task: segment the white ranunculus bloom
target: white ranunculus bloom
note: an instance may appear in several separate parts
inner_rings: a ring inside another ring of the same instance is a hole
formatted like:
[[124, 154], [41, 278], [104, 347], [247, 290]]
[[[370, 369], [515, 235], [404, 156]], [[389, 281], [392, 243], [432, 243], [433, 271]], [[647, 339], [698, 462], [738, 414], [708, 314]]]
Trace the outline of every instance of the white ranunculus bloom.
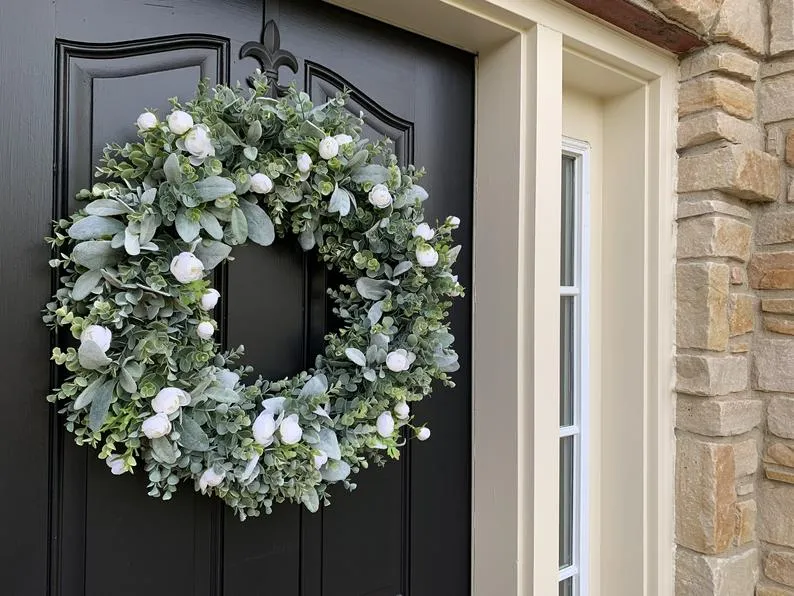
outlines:
[[177, 135], [182, 135], [192, 128], [194, 124], [192, 117], [186, 112], [180, 110], [176, 110], [167, 116], [167, 122], [170, 130]]
[[382, 412], [377, 419], [376, 425], [378, 434], [382, 437], [387, 438], [393, 434], [395, 425], [394, 420], [390, 412]]
[[209, 487], [215, 487], [221, 484], [225, 477], [225, 472], [220, 474], [215, 472], [214, 468], [210, 467], [203, 472], [199, 480], [199, 484], [202, 491], [205, 491]]
[[124, 462], [122, 457], [117, 455], [112, 455], [106, 459], [106, 463], [110, 469], [112, 474], [116, 475], [120, 475], [125, 473]]
[[459, 217], [455, 216], [451, 216], [447, 218], [447, 220], [452, 227], [457, 227], [459, 226], [461, 221]]
[[314, 464], [317, 469], [321, 468], [328, 460], [328, 455], [324, 451], [320, 450], [318, 455], [314, 455]]
[[184, 148], [191, 154], [190, 161], [193, 166], [201, 165], [207, 157], [215, 156], [215, 150], [210, 136], [207, 127], [203, 125], [198, 125], [191, 128], [184, 138]]
[[264, 447], [268, 446], [273, 442], [273, 438], [276, 428], [275, 419], [272, 413], [266, 410], [261, 412], [255, 420], [252, 426], [252, 433], [256, 442]]
[[210, 288], [203, 294], [200, 300], [200, 305], [203, 310], [207, 311], [212, 310], [216, 306], [220, 296], [220, 294], [215, 288]]
[[80, 339], [82, 342], [87, 341], [92, 341], [98, 345], [103, 352], [107, 352], [110, 346], [112, 335], [111, 330], [106, 327], [99, 325], [91, 325], [86, 327], [81, 334]]
[[260, 194], [265, 194], [270, 192], [273, 188], [273, 183], [270, 177], [262, 173], [256, 173], [250, 177], [250, 187], [251, 191]]
[[182, 252], [173, 258], [170, 267], [170, 271], [175, 278], [181, 283], [188, 283], [199, 280], [203, 277], [204, 269], [204, 265], [193, 253], [187, 252]]
[[411, 362], [408, 352], [404, 349], [398, 349], [388, 353], [386, 359], [386, 365], [388, 369], [394, 372], [401, 372], [409, 369]]
[[438, 262], [439, 256], [436, 250], [430, 245], [425, 244], [418, 247], [415, 252], [418, 264], [424, 267], [430, 267], [435, 266]]
[[423, 222], [416, 226], [413, 232], [413, 237], [419, 237], [427, 241], [431, 240], [435, 236], [435, 232], [428, 224]]
[[425, 427], [420, 428], [416, 429], [416, 436], [419, 441], [424, 441], [430, 438], [431, 432], [429, 428]]
[[339, 151], [339, 142], [333, 137], [328, 136], [320, 141], [318, 150], [319, 154], [322, 159], [329, 160], [337, 156]]
[[224, 387], [229, 389], [233, 389], [240, 380], [240, 375], [231, 371], [225, 369], [221, 369], [216, 371], [215, 376], [219, 383]]
[[375, 184], [370, 191], [368, 197], [370, 203], [378, 208], [385, 208], [392, 204], [392, 196], [385, 184]]
[[352, 136], [345, 134], [338, 134], [340, 135], [335, 135], [334, 138], [337, 142], [339, 146], [341, 146], [352, 142], [353, 140]]
[[208, 321], [204, 321], [199, 323], [196, 329], [197, 335], [202, 339], [206, 340], [210, 339], [214, 335], [215, 329], [214, 325]]
[[312, 162], [311, 157], [306, 153], [304, 152], [297, 155], [296, 158], [297, 168], [300, 173], [305, 174], [309, 172], [311, 168]]
[[139, 115], [136, 122], [140, 130], [150, 130], [156, 127], [158, 123], [156, 115], [152, 112], [146, 111]]
[[189, 404], [189, 395], [181, 389], [176, 387], [166, 387], [159, 391], [152, 401], [152, 408], [154, 412], [169, 415], [177, 411], [183, 405]]
[[298, 422], [298, 414], [292, 414], [284, 418], [280, 425], [279, 430], [283, 444], [294, 444], [299, 442], [302, 437], [303, 431]]
[[171, 422], [166, 414], [158, 413], [146, 419], [142, 424], [142, 431], [147, 438], [153, 439], [162, 437], [170, 433], [172, 429]]
[[401, 401], [396, 404], [394, 408], [394, 412], [396, 417], [401, 420], [404, 420], [408, 418], [410, 414], [410, 407], [405, 401]]

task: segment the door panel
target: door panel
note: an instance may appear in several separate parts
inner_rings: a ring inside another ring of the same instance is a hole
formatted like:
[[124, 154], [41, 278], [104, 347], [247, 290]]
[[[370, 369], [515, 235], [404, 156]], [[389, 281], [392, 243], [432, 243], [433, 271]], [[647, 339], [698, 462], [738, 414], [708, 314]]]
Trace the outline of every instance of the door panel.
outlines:
[[[0, 282], [20, 288], [14, 301], [0, 293], [0, 319], [12, 339], [0, 346], [2, 362], [18, 373], [6, 381], [1, 403], [20, 412], [20, 427], [0, 436], [3, 453], [26, 453], [26, 465], [11, 457], [2, 463], [3, 478], [16, 478], [20, 491], [0, 491], [4, 526], [17, 538], [0, 544], [0, 584], [13, 595], [218, 595], [259, 594], [271, 596], [459, 596], [469, 592], [470, 478], [470, 301], [460, 299], [450, 311], [462, 368], [455, 376], [457, 388], [440, 388], [415, 413], [433, 429], [433, 440], [405, 447], [400, 461], [359, 474], [357, 491], [333, 490], [333, 505], [314, 515], [292, 504], [275, 505], [274, 514], [240, 523], [216, 501], [195, 494], [186, 485], [170, 503], [146, 497], [145, 475], [113, 477], [90, 449], [77, 447], [43, 399], [49, 385], [59, 384], [58, 372], [47, 364], [47, 336], [38, 316], [53, 283], [42, 239], [51, 219], [75, 210], [74, 193], [89, 184], [103, 144], [133, 139], [135, 118], [144, 107], [168, 111], [167, 97], [191, 98], [200, 76], [215, 82], [244, 81], [257, 65], [253, 58], [238, 58], [241, 45], [260, 38], [264, 21], [274, 19], [281, 30], [282, 46], [299, 57], [299, 73], [281, 71], [282, 84], [295, 80], [319, 104], [343, 88], [351, 89], [350, 111], [364, 111], [367, 136], [391, 138], [400, 162], [427, 166], [428, 220], [455, 214], [464, 221], [456, 237], [464, 244], [456, 269], [464, 286], [471, 285], [473, 56], [313, 0], [171, 0], [167, 3], [120, 0], [32, 0], [21, 13], [14, 6], [0, 8], [1, 75], [0, 96], [0, 190], [11, 206], [11, 222], [0, 219]], [[219, 316], [223, 344], [246, 346], [245, 362], [267, 378], [284, 377], [311, 365], [334, 321], [324, 289], [336, 279], [288, 238], [270, 247], [241, 246], [216, 281], [223, 295]], [[25, 57], [26, 77], [9, 67], [7, 57]], [[54, 166], [54, 192], [40, 182]], [[32, 148], [6, 142], [27, 137]], [[26, 36], [8, 25], [10, 14]]]

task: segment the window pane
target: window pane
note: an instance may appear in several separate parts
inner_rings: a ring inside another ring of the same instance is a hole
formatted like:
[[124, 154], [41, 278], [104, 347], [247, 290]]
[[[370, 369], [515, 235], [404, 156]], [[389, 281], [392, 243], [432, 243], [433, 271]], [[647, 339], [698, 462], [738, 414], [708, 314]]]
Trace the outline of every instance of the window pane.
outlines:
[[561, 297], [560, 328], [560, 426], [572, 426], [575, 422], [574, 416], [575, 362], [575, 356], [574, 352], [575, 344], [575, 330], [574, 303], [575, 297], [571, 296]]
[[573, 579], [572, 577], [560, 582], [559, 588], [559, 596], [573, 596], [574, 592], [573, 591]]
[[574, 436], [560, 438], [560, 516], [559, 539], [559, 564], [560, 568], [573, 564], [574, 526]]
[[561, 286], [575, 286], [575, 260], [576, 236], [575, 232], [576, 220], [575, 181], [575, 158], [563, 155], [562, 160], [562, 199], [561, 260]]

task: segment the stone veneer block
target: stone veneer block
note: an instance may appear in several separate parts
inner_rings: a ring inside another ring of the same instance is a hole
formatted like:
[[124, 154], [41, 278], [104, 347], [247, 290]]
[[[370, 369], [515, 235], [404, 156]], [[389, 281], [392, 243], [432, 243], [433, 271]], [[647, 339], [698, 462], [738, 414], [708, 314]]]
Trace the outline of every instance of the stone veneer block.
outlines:
[[778, 299], [764, 298], [761, 302], [762, 311], [771, 313], [790, 314], [794, 314], [794, 299]]
[[794, 335], [794, 320], [771, 316], [764, 316], [763, 318], [764, 328], [771, 332], [786, 335]]
[[754, 345], [753, 380], [753, 388], [769, 392], [794, 392], [794, 339], [758, 339]]
[[677, 345], [681, 348], [699, 348], [718, 351], [723, 351], [727, 348], [729, 335], [728, 316], [729, 266], [719, 263], [684, 263], [676, 266], [677, 282]]
[[794, 590], [793, 590], [779, 586], [769, 585], [759, 585], [756, 591], [755, 596], [794, 596]]
[[756, 473], [759, 463], [759, 455], [756, 440], [751, 438], [734, 444], [735, 469], [736, 479]]
[[764, 462], [794, 468], [794, 446], [785, 443], [781, 441], [768, 443], [768, 445], [764, 457]]
[[736, 544], [740, 546], [756, 539], [757, 509], [757, 504], [755, 500], [751, 499], [737, 503], [737, 533]]
[[689, 394], [707, 396], [725, 395], [745, 390], [748, 385], [748, 373], [747, 360], [745, 356], [679, 355], [676, 359], [677, 391]]
[[779, 252], [757, 252], [753, 254], [748, 266], [748, 280], [751, 287], [764, 290], [775, 289], [794, 289], [794, 251], [783, 251]]
[[707, 113], [697, 114], [679, 122], [677, 140], [679, 149], [684, 149], [716, 141], [723, 140], [733, 143], [746, 145], [758, 149], [763, 149], [763, 136], [760, 130], [753, 124], [729, 115], [721, 111], [712, 111]]
[[716, 17], [719, 10], [720, 4], [720, 0], [655, 0], [654, 4], [665, 16], [686, 26], [701, 34], [706, 33], [711, 27]]
[[764, 467], [765, 476], [770, 480], [791, 484], [794, 484], [794, 469], [788, 467], [778, 466], [770, 464], [765, 464]]
[[752, 229], [748, 224], [727, 217], [717, 216], [711, 217], [689, 218], [680, 222], [678, 227], [677, 254], [678, 258], [719, 257], [727, 257], [745, 261], [749, 258]]
[[763, 79], [759, 96], [760, 113], [762, 121], [767, 124], [794, 118], [794, 102], [790, 101], [794, 93], [794, 73], [790, 72], [771, 78]]
[[732, 145], [701, 154], [684, 156], [679, 161], [679, 176], [678, 189], [680, 193], [710, 190], [719, 190], [746, 200], [759, 201], [773, 201], [777, 199], [780, 189], [780, 162], [774, 157], [761, 151], [738, 145]]
[[782, 551], [773, 551], [768, 553], [764, 559], [764, 564], [763, 566], [766, 577], [772, 580], [794, 588], [794, 554]]
[[778, 545], [794, 547], [794, 523], [791, 523], [791, 513], [794, 509], [794, 485], [768, 481], [762, 481], [759, 487], [759, 521], [758, 530], [760, 539]]
[[735, 44], [748, 49], [757, 54], [763, 54], [765, 50], [766, 27], [765, 18], [767, 10], [764, 0], [724, 0], [721, 7], [715, 24], [711, 31], [711, 36], [713, 40], [729, 41]]
[[[785, 396], [773, 396], [769, 402], [767, 410], [767, 423], [770, 432], [779, 437], [789, 439], [794, 439], [794, 398]], [[785, 364], [792, 365], [791, 361]]]
[[732, 445], [701, 441], [687, 437], [680, 437], [677, 441], [676, 482], [676, 540], [678, 544], [702, 553], [713, 554], [724, 552], [730, 547], [736, 534], [735, 507], [736, 503], [734, 455]]
[[794, 129], [789, 130], [786, 136], [785, 151], [785, 157], [786, 163], [790, 166], [794, 166]]
[[770, 37], [769, 48], [772, 55], [794, 50], [794, 2], [791, 0], [770, 0]]
[[735, 47], [725, 44], [715, 44], [693, 54], [682, 60], [680, 65], [682, 81], [691, 78], [710, 72], [728, 75], [735, 78], [754, 81], [758, 78], [760, 66], [758, 61], [747, 56]]
[[752, 295], [746, 294], [732, 294], [729, 298], [729, 330], [731, 338], [753, 331], [754, 299]]
[[773, 212], [765, 213], [759, 217], [756, 227], [756, 242], [760, 245], [769, 245], [785, 243], [794, 241], [794, 212], [790, 211]]
[[760, 424], [762, 417], [763, 409], [761, 400], [745, 399], [725, 399], [701, 398], [681, 395], [676, 402], [676, 428], [703, 435], [724, 437], [740, 435], [748, 432]]
[[751, 214], [749, 210], [732, 202], [737, 200], [736, 198], [719, 191], [703, 191], [679, 195], [679, 200], [676, 217], [680, 220], [701, 215], [719, 214], [728, 215], [747, 220], [751, 219]]
[[719, 76], [707, 76], [690, 80], [681, 84], [679, 88], [679, 118], [692, 114], [712, 109], [719, 109], [729, 114], [745, 120], [751, 119], [755, 113], [756, 98], [752, 90], [739, 82]]
[[676, 596], [753, 596], [759, 573], [757, 561], [757, 549], [750, 549], [728, 556], [706, 556], [686, 549], [676, 548], [676, 579], [675, 592]]

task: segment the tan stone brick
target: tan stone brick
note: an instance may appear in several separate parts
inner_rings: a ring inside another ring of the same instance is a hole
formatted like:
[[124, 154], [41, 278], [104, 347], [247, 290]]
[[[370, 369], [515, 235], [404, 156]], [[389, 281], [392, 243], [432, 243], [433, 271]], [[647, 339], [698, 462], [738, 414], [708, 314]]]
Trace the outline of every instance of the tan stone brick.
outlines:
[[769, 584], [762, 584], [757, 587], [756, 596], [794, 596], [794, 591], [784, 587], [776, 586]]
[[700, 552], [710, 554], [721, 553], [728, 549], [734, 540], [736, 529], [734, 512], [736, 503], [734, 458], [732, 445], [706, 442], [687, 437], [677, 439], [676, 484], [676, 540], [678, 544]]
[[716, 40], [728, 41], [746, 48], [757, 54], [765, 54], [766, 44], [766, 19], [767, 9], [763, 0], [724, 0], [714, 26], [711, 32], [711, 37]]
[[764, 470], [766, 478], [770, 480], [781, 482], [789, 484], [794, 484], [794, 469], [788, 467], [778, 466], [771, 464], [764, 464]]
[[692, 397], [681, 395], [676, 402], [676, 424], [677, 428], [702, 435], [711, 436], [734, 436], [743, 434], [751, 430], [760, 424], [763, 410], [761, 401], [749, 399], [720, 399]]
[[761, 307], [764, 312], [786, 314], [794, 314], [794, 299], [780, 299], [764, 298], [761, 302]]
[[731, 339], [729, 347], [729, 352], [732, 354], [743, 354], [749, 352], [751, 344], [749, 340], [747, 334], [743, 336], [739, 336]]
[[726, 350], [729, 335], [727, 306], [729, 282], [729, 266], [717, 263], [686, 263], [677, 265], [677, 346], [684, 348], [700, 348], [721, 351]]
[[744, 284], [745, 280], [745, 272], [743, 268], [735, 265], [731, 267], [730, 276], [730, 285], [740, 285]]
[[770, 54], [774, 55], [794, 49], [794, 3], [790, 0], [771, 0], [770, 5], [770, 40], [769, 44]]
[[767, 245], [785, 243], [794, 241], [794, 212], [788, 211], [779, 211], [777, 212], [767, 212], [760, 216], [756, 228], [756, 242], [760, 245]]
[[780, 441], [776, 441], [768, 444], [764, 457], [764, 462], [794, 468], [794, 447]]
[[758, 149], [763, 149], [763, 136], [760, 130], [753, 124], [729, 115], [721, 111], [712, 111], [705, 113], [697, 114], [679, 121], [677, 140], [679, 149], [684, 149], [716, 141], [723, 140], [733, 143], [742, 144]]
[[746, 476], [754, 474], [757, 470], [759, 462], [759, 457], [756, 440], [751, 438], [734, 444], [735, 472], [737, 479]]
[[782, 251], [780, 252], [757, 252], [753, 254], [748, 267], [748, 277], [751, 287], [758, 289], [794, 289], [794, 251]]
[[671, 19], [679, 22], [699, 33], [706, 33], [711, 27], [718, 13], [720, 4], [720, 0], [655, 0], [654, 5], [664, 14]]
[[[783, 438], [794, 439], [794, 398], [780, 395], [775, 395], [770, 400], [767, 409], [767, 420], [769, 431], [775, 435]], [[792, 363], [790, 361], [784, 364], [791, 367]]]
[[676, 551], [676, 579], [675, 592], [676, 596], [752, 596], [759, 574], [756, 549], [751, 549], [727, 556], [711, 556], [703, 555], [678, 547]]
[[757, 505], [755, 500], [750, 499], [737, 503], [737, 531], [736, 544], [740, 546], [756, 539], [756, 531]]
[[691, 218], [681, 221], [678, 228], [677, 249], [678, 258], [707, 257], [715, 256], [729, 257], [744, 261], [749, 258], [752, 229], [748, 224], [727, 217], [718, 216], [714, 217], [705, 217]]
[[736, 487], [737, 496], [741, 497], [749, 495], [753, 493], [755, 489], [754, 477], [744, 477], [743, 479], [737, 482]]
[[751, 219], [751, 212], [744, 207], [735, 203], [739, 199], [718, 191], [704, 191], [691, 193], [680, 194], [676, 217], [680, 220], [701, 215], [719, 214], [728, 215], [747, 220]]
[[778, 545], [794, 547], [794, 523], [782, 523], [782, 520], [790, 520], [792, 510], [794, 510], [794, 485], [767, 481], [760, 482], [758, 500], [761, 505], [759, 509], [759, 519], [758, 530], [760, 539]]
[[748, 294], [731, 294], [729, 298], [729, 327], [731, 337], [741, 335], [753, 331], [754, 297]]
[[780, 162], [774, 157], [764, 152], [737, 145], [732, 145], [701, 154], [684, 156], [679, 161], [679, 174], [678, 191], [682, 193], [709, 190], [719, 190], [746, 200], [772, 201], [777, 199], [780, 189]]
[[772, 551], [765, 556], [763, 565], [765, 576], [772, 580], [790, 587], [794, 587], [794, 554], [782, 551]]
[[764, 327], [769, 331], [775, 333], [787, 335], [794, 335], [794, 320], [786, 318], [771, 316], [764, 316], [763, 321]]
[[779, 391], [784, 392], [794, 392], [794, 348], [794, 339], [757, 339], [754, 345], [753, 371], [752, 375], [754, 388], [764, 391], [773, 392]]
[[679, 392], [707, 396], [725, 395], [736, 392], [746, 390], [748, 383], [748, 377], [747, 358], [742, 356], [679, 355], [676, 360], [676, 371], [677, 377], [676, 388]]
[[756, 98], [752, 90], [737, 81], [717, 76], [704, 76], [684, 82], [679, 86], [679, 118], [695, 113], [713, 109], [719, 109], [733, 116], [746, 120], [752, 118], [755, 113]]
[[682, 60], [680, 67], [681, 71], [681, 79], [684, 80], [710, 72], [725, 74], [735, 78], [746, 80], [756, 80], [759, 73], [759, 61], [746, 56], [743, 52], [732, 46], [725, 44], [716, 44], [701, 50]]
[[789, 101], [794, 93], [794, 73], [786, 73], [775, 77], [764, 79], [759, 94], [759, 111], [763, 122], [767, 124], [794, 118], [794, 102]]

